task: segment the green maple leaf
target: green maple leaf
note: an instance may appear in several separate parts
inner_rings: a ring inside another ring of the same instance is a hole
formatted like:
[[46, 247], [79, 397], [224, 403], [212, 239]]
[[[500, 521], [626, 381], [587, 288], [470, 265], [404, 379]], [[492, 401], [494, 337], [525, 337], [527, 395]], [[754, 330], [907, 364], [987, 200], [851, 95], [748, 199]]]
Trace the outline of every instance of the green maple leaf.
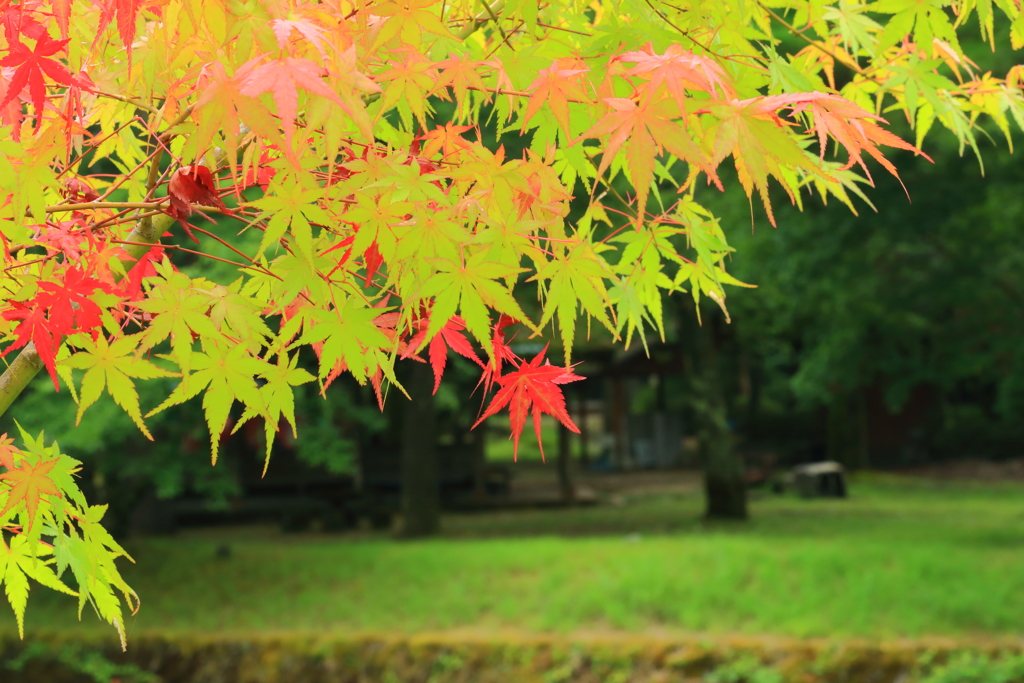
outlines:
[[430, 323], [427, 330], [426, 341], [430, 341], [457, 312], [462, 316], [470, 333], [474, 335], [489, 355], [493, 356], [490, 333], [491, 321], [488, 308], [504, 313], [525, 324], [536, 332], [540, 332], [529, 320], [507, 288], [495, 280], [513, 276], [522, 270], [486, 260], [487, 254], [483, 251], [472, 256], [463, 264], [438, 259], [436, 263], [438, 271], [423, 287], [422, 296], [434, 298]]
[[61, 363], [67, 367], [86, 371], [81, 383], [81, 392], [76, 420], [76, 427], [80, 422], [85, 410], [94, 403], [106, 389], [114, 400], [131, 418], [147, 438], [152, 440], [152, 436], [143, 422], [137, 393], [132, 379], [151, 379], [176, 375], [136, 355], [135, 351], [141, 340], [140, 335], [133, 335], [116, 340], [111, 344], [101, 334], [94, 343], [87, 338], [79, 343], [84, 349]]
[[[288, 355], [280, 353], [276, 365], [267, 364], [261, 375], [266, 381], [260, 388], [266, 410], [265, 422], [266, 454], [264, 474], [268, 465], [273, 443], [273, 437], [282, 416], [291, 427], [293, 436], [298, 438], [294, 410], [294, 387], [316, 379], [304, 369], [296, 367], [299, 355], [294, 353], [289, 362]], [[234, 430], [235, 431], [250, 418], [257, 417], [257, 412], [247, 407]]]
[[136, 304], [137, 308], [153, 316], [139, 343], [139, 353], [145, 352], [170, 337], [174, 359], [184, 372], [190, 367], [192, 354], [193, 336], [216, 339], [222, 336], [207, 315], [212, 302], [208, 297], [198, 296], [193, 282], [183, 273], [170, 271], [170, 261], [166, 261], [157, 268], [164, 277], [151, 290], [147, 299]]
[[218, 454], [220, 437], [226, 425], [232, 405], [236, 399], [259, 416], [267, 414], [255, 377], [266, 369], [266, 362], [251, 355], [244, 345], [222, 343], [208, 339], [203, 342], [203, 352], [195, 352], [192, 357], [192, 373], [183, 377], [182, 381], [164, 402], [148, 413], [147, 418], [171, 406], [189, 400], [205, 390], [202, 405], [211, 436], [211, 460], [215, 465]]
[[265, 340], [274, 336], [261, 314], [264, 307], [256, 300], [239, 292], [244, 280], [240, 278], [228, 286], [216, 285], [206, 293], [212, 303], [209, 312], [209, 317], [215, 328], [250, 346], [250, 350], [258, 350]]
[[373, 321], [388, 309], [369, 307], [357, 297], [350, 297], [337, 308], [314, 310], [302, 336], [289, 347], [323, 342], [320, 358], [319, 380], [324, 381], [339, 364], [343, 364], [360, 384], [377, 371], [378, 365], [372, 350], [390, 349], [394, 344]]
[[287, 174], [282, 182], [275, 182], [268, 190], [268, 195], [250, 203], [254, 207], [263, 210], [258, 220], [269, 216], [264, 235], [257, 251], [257, 257], [273, 244], [277, 242], [289, 231], [292, 235], [300, 253], [308, 260], [313, 260], [312, 231], [311, 221], [325, 225], [333, 222], [329, 214], [317, 203], [323, 199], [325, 191], [321, 188], [304, 184], [299, 180], [305, 176], [294, 174]]
[[580, 243], [567, 250], [562, 256], [549, 260], [531, 280], [548, 280], [544, 310], [538, 327], [543, 328], [557, 313], [567, 367], [571, 361], [571, 351], [574, 340], [578, 305], [614, 334], [616, 329], [606, 312], [612, 305], [604, 281], [611, 273], [606, 263], [585, 243]]
[[24, 638], [24, 615], [27, 604], [29, 589], [28, 577], [47, 587], [71, 595], [78, 596], [77, 592], [66, 586], [46, 563], [39, 559], [38, 554], [45, 554], [45, 546], [36, 540], [30, 540], [23, 536], [16, 536], [10, 539], [10, 545], [0, 542], [0, 577], [5, 585], [5, 592], [16, 617], [20, 637]]

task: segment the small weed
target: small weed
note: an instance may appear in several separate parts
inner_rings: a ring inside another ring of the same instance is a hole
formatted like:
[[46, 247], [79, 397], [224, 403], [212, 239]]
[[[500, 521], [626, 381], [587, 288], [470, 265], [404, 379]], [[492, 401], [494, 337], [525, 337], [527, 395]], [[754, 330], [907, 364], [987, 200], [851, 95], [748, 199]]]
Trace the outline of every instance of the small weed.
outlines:
[[705, 675], [703, 683], [783, 683], [783, 678], [780, 672], [763, 663], [755, 657], [750, 655], [746, 655], [722, 665]]
[[970, 652], [960, 653], [945, 664], [930, 668], [925, 676], [920, 679], [921, 683], [1021, 683], [1024, 679], [1024, 654], [1015, 654], [994, 658]]

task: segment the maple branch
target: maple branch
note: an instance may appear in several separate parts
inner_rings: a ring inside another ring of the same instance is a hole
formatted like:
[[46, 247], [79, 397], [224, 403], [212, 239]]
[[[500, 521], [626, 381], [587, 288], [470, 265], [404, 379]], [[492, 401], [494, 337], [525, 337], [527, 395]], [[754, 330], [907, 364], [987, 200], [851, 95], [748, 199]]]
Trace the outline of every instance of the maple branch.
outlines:
[[757, 4], [773, 18], [791, 33], [835, 60], [850, 68], [859, 74], [864, 75], [864, 71], [855, 60], [846, 55], [842, 56], [830, 50], [823, 44], [815, 40], [804, 35], [804, 30], [796, 28], [774, 11], [758, 1]]
[[508, 37], [500, 25], [500, 21], [493, 7], [485, 1], [483, 3], [490, 18], [494, 22], [495, 26], [502, 38], [502, 42], [507, 42]]
[[159, 242], [152, 243], [123, 240], [112, 240], [111, 243], [141, 248], [147, 250], [154, 248], [159, 248], [184, 252], [218, 261], [236, 266], [240, 268], [248, 268], [253, 266], [214, 256], [199, 251], [193, 250], [176, 245], [166, 245]]
[[159, 110], [152, 106], [129, 97], [108, 93], [101, 91], [95, 91], [96, 95], [130, 104], [135, 107], [146, 111], [155, 116], [159, 114]]
[[80, 211], [96, 209], [155, 209], [160, 207], [168, 198], [161, 198], [161, 200], [154, 202], [94, 202], [58, 205], [45, 208], [46, 213], [56, 213], [72, 211]]
[[4, 413], [29, 383], [44, 366], [44, 364], [37, 351], [34, 342], [30, 342], [21, 351], [0, 378], [0, 416]]
[[[484, 4], [487, 9], [468, 22], [457, 35], [458, 40], [464, 40], [474, 33], [478, 29], [478, 25], [494, 19], [497, 24], [496, 14], [503, 10], [505, 4], [504, 0], [499, 0], [490, 6], [485, 0]], [[501, 31], [500, 26], [497, 30]]]
[[[34, 343], [29, 341], [0, 377], [0, 415], [3, 415], [44, 366]], [[162, 212], [159, 216], [148, 215], [141, 218], [126, 240], [120, 241], [125, 247], [127, 258], [121, 260], [125, 266], [124, 273], [128, 272], [134, 264], [152, 248], [160, 246], [160, 237], [172, 226], [176, 219]], [[57, 207], [48, 207], [47, 212], [56, 212], [70, 210], [76, 206], [84, 208], [146, 208], [151, 209], [160, 205], [164, 200], [160, 202], [140, 203], [118, 203], [108, 202], [79, 205], [65, 205]], [[219, 168], [227, 163], [227, 154], [225, 150], [217, 149], [215, 166]], [[199, 254], [217, 260], [223, 261], [242, 267], [252, 267], [204, 254]], [[115, 282], [119, 282], [124, 276], [120, 273], [114, 273]], [[173, 248], [183, 251], [192, 251], [174, 246]]]

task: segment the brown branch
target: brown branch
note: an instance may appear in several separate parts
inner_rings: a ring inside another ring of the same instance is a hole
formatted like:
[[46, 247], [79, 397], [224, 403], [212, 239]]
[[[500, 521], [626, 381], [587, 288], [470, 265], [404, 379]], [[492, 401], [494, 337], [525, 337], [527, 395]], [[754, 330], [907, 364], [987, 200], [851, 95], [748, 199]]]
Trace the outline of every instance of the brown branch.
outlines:
[[808, 37], [804, 34], [804, 30], [796, 28], [773, 10], [758, 2], [757, 4], [774, 19], [793, 34], [833, 59], [841, 63], [850, 68], [859, 74], [864, 75], [864, 71], [852, 57], [840, 55], [833, 52], [820, 42]]
[[165, 202], [167, 198], [162, 198], [157, 202], [92, 202], [51, 206], [46, 208], [46, 213], [59, 213], [71, 211], [81, 211], [101, 209], [155, 209]]

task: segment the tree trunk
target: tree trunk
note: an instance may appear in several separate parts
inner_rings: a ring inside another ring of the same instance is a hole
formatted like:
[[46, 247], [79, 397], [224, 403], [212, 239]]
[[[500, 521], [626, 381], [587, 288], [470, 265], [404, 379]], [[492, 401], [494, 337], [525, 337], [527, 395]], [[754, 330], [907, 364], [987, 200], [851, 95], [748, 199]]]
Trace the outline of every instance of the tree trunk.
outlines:
[[485, 481], [487, 420], [477, 426], [472, 432], [473, 462], [474, 492], [474, 500], [481, 501], [486, 498], [486, 483]]
[[571, 444], [570, 443], [570, 431], [563, 425], [559, 423], [558, 428], [558, 448], [556, 464], [560, 494], [563, 501], [568, 502], [572, 502], [575, 498], [575, 489], [571, 478], [570, 467]]
[[405, 403], [402, 417], [401, 446], [401, 523], [397, 533], [402, 537], [409, 538], [429, 536], [437, 532], [439, 525], [440, 494], [436, 445], [434, 397], [432, 393], [433, 377], [429, 364], [413, 362], [407, 387], [411, 400]]
[[585, 469], [589, 467], [589, 446], [588, 409], [586, 397], [581, 395], [578, 399], [578, 426], [580, 430], [580, 464]]
[[695, 412], [699, 427], [699, 437], [705, 464], [706, 517], [710, 519], [748, 519], [746, 486], [742, 462], [735, 450], [733, 433], [728, 424], [719, 345], [714, 330], [721, 322], [718, 311], [703, 311], [703, 325], [698, 325], [694, 310], [683, 310], [685, 328], [690, 339], [684, 339], [691, 349], [694, 370], [691, 379]]

